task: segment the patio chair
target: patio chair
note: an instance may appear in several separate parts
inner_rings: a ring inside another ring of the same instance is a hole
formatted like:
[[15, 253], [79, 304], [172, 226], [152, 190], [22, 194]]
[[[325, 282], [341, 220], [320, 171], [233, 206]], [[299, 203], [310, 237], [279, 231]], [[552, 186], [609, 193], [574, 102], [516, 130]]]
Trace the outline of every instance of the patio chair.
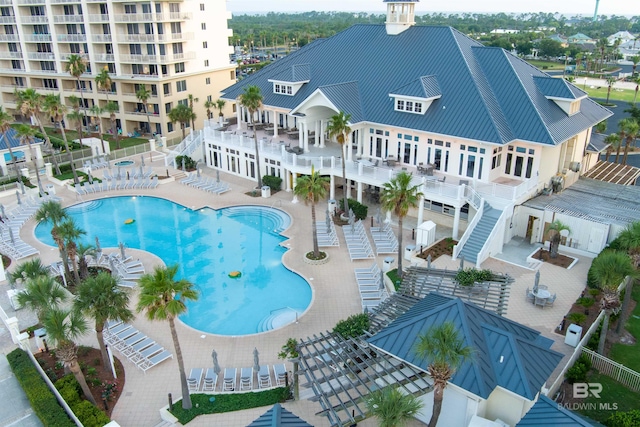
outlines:
[[274, 365], [273, 366], [274, 377], [276, 382], [276, 386], [284, 386], [286, 382], [287, 371], [284, 363], [280, 364]]
[[147, 370], [153, 367], [170, 358], [173, 358], [173, 355], [169, 351], [165, 350], [155, 355], [150, 358], [144, 363], [139, 366], [141, 370], [146, 373]]
[[203, 369], [201, 368], [192, 368], [188, 377], [187, 376], [187, 381], [189, 392], [196, 392], [199, 390], [201, 381], [202, 381]]
[[272, 386], [271, 377], [270, 372], [269, 365], [261, 365], [258, 374], [258, 384], [259, 388], [267, 388]]
[[222, 391], [234, 391], [236, 387], [237, 368], [225, 368], [224, 373], [223, 382], [223, 386]]
[[208, 368], [206, 371], [204, 378], [203, 383], [202, 391], [215, 391], [218, 376], [215, 372], [213, 368]]
[[253, 387], [253, 368], [249, 367], [247, 368], [241, 368], [240, 381], [240, 390], [251, 390]]
[[529, 302], [534, 303], [535, 296], [534, 296], [529, 287], [527, 287], [525, 295], [526, 297], [526, 301]]
[[555, 301], [557, 297], [557, 294], [553, 294], [551, 297], [546, 300], [545, 306], [547, 307], [551, 307], [553, 306]]
[[547, 298], [543, 298], [535, 297], [535, 299], [534, 303], [536, 306], [540, 306], [543, 308], [545, 307], [547, 300]]

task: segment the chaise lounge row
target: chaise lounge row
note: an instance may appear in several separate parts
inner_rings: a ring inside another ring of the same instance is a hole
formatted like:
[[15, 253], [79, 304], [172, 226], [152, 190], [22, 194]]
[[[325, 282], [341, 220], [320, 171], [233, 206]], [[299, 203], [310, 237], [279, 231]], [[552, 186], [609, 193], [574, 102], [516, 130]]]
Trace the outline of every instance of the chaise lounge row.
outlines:
[[171, 353], [131, 325], [118, 322], [113, 322], [107, 325], [104, 334], [105, 343], [116, 349], [131, 362], [144, 372], [151, 368], [168, 359], [174, 357]]
[[[274, 386], [280, 387], [285, 386], [287, 371], [284, 363], [273, 365], [273, 376], [269, 365], [261, 365], [259, 371], [255, 371], [253, 367], [240, 368], [238, 376], [238, 368], [224, 368], [220, 391], [227, 392], [270, 388]], [[205, 370], [201, 368], [193, 368], [190, 372], [187, 381], [190, 392], [212, 392], [216, 391], [218, 376], [212, 367]]]

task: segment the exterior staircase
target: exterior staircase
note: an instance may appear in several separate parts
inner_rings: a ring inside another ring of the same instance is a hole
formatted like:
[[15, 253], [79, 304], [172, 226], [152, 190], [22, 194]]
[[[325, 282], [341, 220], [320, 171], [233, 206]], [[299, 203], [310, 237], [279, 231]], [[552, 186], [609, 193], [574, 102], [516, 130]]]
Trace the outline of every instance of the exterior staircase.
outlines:
[[462, 256], [466, 260], [475, 264], [477, 264], [477, 255], [481, 250], [499, 218], [501, 217], [502, 211], [492, 208], [489, 204], [485, 202], [482, 217], [478, 222], [476, 226], [473, 230], [469, 238], [460, 252], [459, 257]]

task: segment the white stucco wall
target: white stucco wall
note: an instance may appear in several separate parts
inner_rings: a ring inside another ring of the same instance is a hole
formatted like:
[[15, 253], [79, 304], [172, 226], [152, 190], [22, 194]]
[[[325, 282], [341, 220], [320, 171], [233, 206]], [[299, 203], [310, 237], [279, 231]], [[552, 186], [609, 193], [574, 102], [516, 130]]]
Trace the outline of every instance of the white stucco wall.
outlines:
[[[437, 427], [462, 427], [467, 426], [472, 416], [475, 415], [478, 409], [478, 402], [472, 399], [466, 392], [451, 384], [445, 388], [441, 412], [437, 423]], [[427, 424], [431, 417], [433, 409], [433, 392], [422, 396], [421, 399], [425, 404], [422, 410], [415, 418]]]
[[492, 420], [499, 419], [513, 426], [518, 423], [527, 411], [533, 406], [534, 402], [528, 400], [509, 391], [505, 390], [500, 387], [496, 387], [490, 395], [486, 402], [485, 411], [483, 414], [477, 414], [487, 419]]

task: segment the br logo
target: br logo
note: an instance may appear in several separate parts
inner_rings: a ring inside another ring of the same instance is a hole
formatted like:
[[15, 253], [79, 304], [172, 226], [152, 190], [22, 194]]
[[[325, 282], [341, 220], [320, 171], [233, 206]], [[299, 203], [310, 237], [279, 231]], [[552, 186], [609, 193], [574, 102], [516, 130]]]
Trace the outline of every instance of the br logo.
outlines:
[[596, 398], [600, 398], [600, 394], [603, 388], [602, 384], [598, 383], [573, 383], [573, 398], [586, 398], [591, 395]]

